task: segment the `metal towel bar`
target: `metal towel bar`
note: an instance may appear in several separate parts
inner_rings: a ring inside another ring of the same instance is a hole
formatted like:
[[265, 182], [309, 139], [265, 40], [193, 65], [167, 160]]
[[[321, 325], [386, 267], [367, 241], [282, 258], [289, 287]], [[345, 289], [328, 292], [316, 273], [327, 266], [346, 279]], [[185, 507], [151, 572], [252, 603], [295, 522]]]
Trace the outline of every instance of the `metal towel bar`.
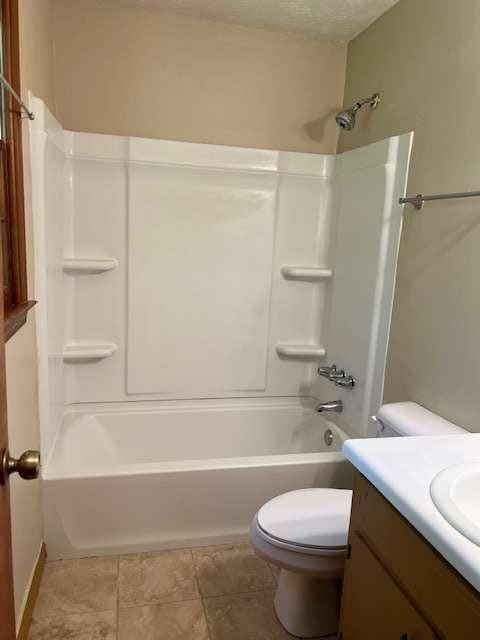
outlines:
[[399, 204], [405, 205], [406, 204], [411, 204], [418, 210], [422, 209], [425, 202], [437, 200], [445, 200], [461, 198], [480, 197], [480, 191], [471, 191], [467, 192], [463, 192], [429, 195], [425, 196], [421, 194], [411, 197], [404, 197], [399, 199]]

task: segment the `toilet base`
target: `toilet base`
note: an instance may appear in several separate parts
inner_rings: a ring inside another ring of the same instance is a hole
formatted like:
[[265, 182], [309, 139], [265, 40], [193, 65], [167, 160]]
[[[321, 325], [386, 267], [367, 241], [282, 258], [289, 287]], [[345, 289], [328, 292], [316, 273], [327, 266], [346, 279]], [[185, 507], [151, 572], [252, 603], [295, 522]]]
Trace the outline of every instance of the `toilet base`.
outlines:
[[301, 638], [313, 638], [336, 634], [338, 627], [342, 579], [321, 579], [282, 569], [280, 575], [274, 602], [275, 612], [280, 622], [287, 632]]

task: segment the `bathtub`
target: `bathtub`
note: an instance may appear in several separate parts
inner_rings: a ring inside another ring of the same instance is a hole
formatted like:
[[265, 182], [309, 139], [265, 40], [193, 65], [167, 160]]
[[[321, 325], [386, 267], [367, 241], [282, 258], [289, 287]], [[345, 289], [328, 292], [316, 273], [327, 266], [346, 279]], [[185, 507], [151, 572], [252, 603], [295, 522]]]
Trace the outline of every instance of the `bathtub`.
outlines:
[[247, 539], [249, 524], [256, 511], [265, 501], [285, 491], [312, 486], [342, 488], [351, 486], [350, 468], [340, 452], [345, 434], [307, 406], [291, 400], [242, 399], [207, 401], [175, 401], [148, 404], [132, 403], [76, 408], [65, 415], [49, 461], [43, 472], [45, 531], [48, 552], [51, 559], [68, 558], [233, 542]]

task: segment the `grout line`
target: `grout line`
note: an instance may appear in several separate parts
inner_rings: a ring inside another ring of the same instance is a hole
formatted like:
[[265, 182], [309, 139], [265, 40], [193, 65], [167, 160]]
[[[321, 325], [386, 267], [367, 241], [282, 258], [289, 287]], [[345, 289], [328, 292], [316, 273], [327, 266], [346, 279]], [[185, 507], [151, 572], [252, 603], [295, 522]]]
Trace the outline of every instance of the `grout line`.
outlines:
[[205, 605], [204, 598], [201, 598], [201, 604], [203, 612], [207, 630], [207, 633], [209, 640], [212, 640], [212, 632], [209, 621]]
[[200, 599], [204, 598], [203, 597], [200, 580], [199, 578], [199, 574], [195, 560], [193, 551], [198, 548], [191, 548], [190, 550], [194, 572], [196, 584]]
[[[132, 609], [142, 607], [149, 607], [164, 606], [174, 604], [179, 604], [185, 602], [203, 600], [209, 600], [209, 599], [226, 597], [240, 595], [246, 595], [267, 592], [275, 592], [275, 586], [269, 586], [271, 587], [258, 588], [247, 591], [242, 591], [226, 592], [218, 594], [203, 596], [199, 595], [196, 597], [191, 597], [180, 599], [175, 599], [163, 601], [151, 601], [119, 606], [119, 610], [128, 609]], [[95, 612], [87, 612], [90, 613], [97, 613]]]
[[272, 575], [274, 582], [275, 588], [279, 587], [278, 586], [278, 582], [279, 574], [276, 573], [273, 567], [269, 562], [265, 561], [266, 562]]
[[39, 617], [36, 617], [36, 621], [40, 622], [62, 618], [74, 616], [78, 616], [93, 615], [104, 613], [110, 613], [116, 611], [116, 607], [111, 609], [105, 609], [82, 611], [72, 611], [65, 613], [48, 615]]
[[246, 595], [258, 593], [271, 592], [275, 592], [276, 589], [274, 585], [269, 587], [261, 588], [256, 588], [255, 590], [243, 591], [237, 591], [225, 593], [206, 596], [202, 596], [201, 600], [207, 600], [215, 598], [219, 598], [238, 595]]
[[119, 610], [132, 609], [142, 607], [153, 607], [166, 606], [174, 604], [178, 604], [186, 602], [197, 601], [202, 600], [201, 595], [196, 597], [190, 597], [178, 600], [178, 599], [169, 600], [165, 601], [151, 601], [132, 604], [127, 605], [119, 607]]
[[172, 600], [161, 602], [157, 601], [149, 602], [144, 602], [139, 604], [135, 604], [122, 607], [120, 607], [120, 610], [133, 609], [145, 607], [160, 607], [173, 605], [177, 604], [181, 604], [187, 602], [194, 602], [202, 600], [199, 596], [194, 598], [188, 598], [180, 600]]

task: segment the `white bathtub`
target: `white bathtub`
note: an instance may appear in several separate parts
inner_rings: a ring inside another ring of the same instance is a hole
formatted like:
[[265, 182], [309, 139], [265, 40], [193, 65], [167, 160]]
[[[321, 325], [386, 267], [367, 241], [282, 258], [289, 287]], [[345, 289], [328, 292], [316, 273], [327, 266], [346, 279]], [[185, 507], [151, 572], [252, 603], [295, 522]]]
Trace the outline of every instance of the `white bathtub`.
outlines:
[[[76, 410], [66, 415], [50, 460], [43, 474], [46, 538], [49, 557], [53, 559], [240, 541], [245, 539], [252, 516], [265, 501], [285, 491], [312, 486], [349, 487], [351, 482], [350, 470], [340, 451], [345, 435], [317, 413], [290, 400], [241, 400], [171, 402], [123, 406]], [[333, 444], [328, 447], [323, 436], [329, 427], [333, 432]]]

